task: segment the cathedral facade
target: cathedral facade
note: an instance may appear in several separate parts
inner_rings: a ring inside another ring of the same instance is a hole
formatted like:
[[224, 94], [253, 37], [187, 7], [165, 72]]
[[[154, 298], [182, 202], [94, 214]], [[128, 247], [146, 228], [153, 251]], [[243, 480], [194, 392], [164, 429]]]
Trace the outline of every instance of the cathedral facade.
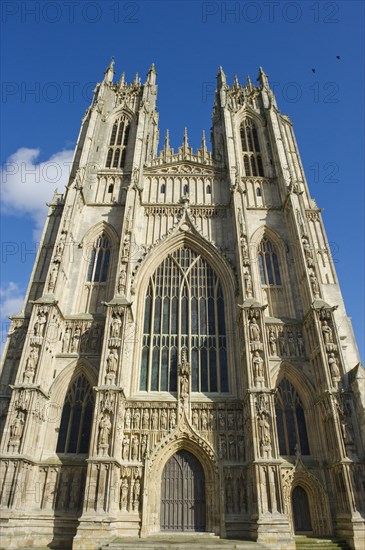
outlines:
[[224, 537], [242, 537], [269, 544], [270, 548], [294, 548], [295, 533], [343, 537], [353, 549], [364, 550], [365, 530], [365, 377], [343, 302], [321, 216], [321, 210], [310, 196], [289, 116], [280, 113], [265, 73], [260, 69], [257, 86], [250, 82], [228, 85], [222, 68], [218, 73], [209, 152], [203, 133], [201, 148], [193, 153], [186, 131], [177, 153], [170, 147], [168, 134], [159, 154], [156, 73], [153, 65], [143, 85], [140, 80], [115, 82], [112, 61], [83, 118], [66, 192], [53, 196], [22, 312], [13, 317], [4, 355], [2, 379], [1, 507], [2, 545], [9, 548], [51, 544], [80, 550], [95, 549], [119, 536], [147, 537], [162, 532], [208, 532]]

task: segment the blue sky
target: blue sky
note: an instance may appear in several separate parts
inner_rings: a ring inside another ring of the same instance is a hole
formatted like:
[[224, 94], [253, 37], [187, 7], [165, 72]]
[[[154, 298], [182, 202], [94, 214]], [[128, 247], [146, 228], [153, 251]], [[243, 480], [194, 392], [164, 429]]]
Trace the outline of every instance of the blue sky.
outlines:
[[[169, 127], [171, 145], [176, 148], [181, 144], [184, 126], [188, 126], [189, 142], [194, 148], [200, 145], [202, 128], [209, 137], [217, 67], [222, 65], [229, 81], [237, 74], [242, 83], [248, 73], [255, 81], [260, 65], [267, 72], [281, 111], [289, 115], [293, 123], [311, 193], [323, 210], [323, 216], [348, 314], [352, 319], [361, 355], [364, 360], [364, 161], [364, 81], [364, 4], [360, 1], [332, 2], [322, 1], [280, 2], [275, 0], [235, 2], [157, 2], [153, 1], [109, 2], [35, 2], [30, 1], [1, 2], [2, 37], [1, 60], [2, 91], [1, 160], [21, 167], [18, 174], [9, 175], [9, 167], [2, 174], [2, 231], [1, 296], [4, 314], [16, 313], [19, 309], [33, 265], [37, 239], [46, 213], [45, 202], [50, 199], [54, 188], [62, 189], [64, 178], [48, 161], [66, 166], [76, 141], [82, 116], [90, 101], [93, 87], [101, 78], [111, 56], [116, 58], [116, 78], [124, 70], [128, 81], [138, 72], [143, 80], [153, 61], [158, 73], [158, 106], [160, 117], [161, 144], [165, 131]], [[6, 322], [2, 317], [3, 339]]]

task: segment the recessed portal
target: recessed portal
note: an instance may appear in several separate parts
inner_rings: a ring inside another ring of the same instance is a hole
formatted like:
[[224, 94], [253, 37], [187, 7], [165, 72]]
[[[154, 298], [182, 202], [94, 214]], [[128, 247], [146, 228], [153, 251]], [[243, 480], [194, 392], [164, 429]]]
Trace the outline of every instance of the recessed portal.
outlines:
[[308, 498], [307, 492], [300, 485], [294, 488], [292, 495], [292, 504], [294, 524], [295, 533], [306, 532], [311, 532], [312, 530]]

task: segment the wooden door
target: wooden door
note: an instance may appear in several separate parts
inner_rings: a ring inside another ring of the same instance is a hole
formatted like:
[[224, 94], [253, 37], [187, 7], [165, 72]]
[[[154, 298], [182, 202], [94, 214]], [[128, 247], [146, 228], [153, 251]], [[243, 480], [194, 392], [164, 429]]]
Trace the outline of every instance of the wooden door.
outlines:
[[164, 468], [162, 476], [161, 495], [161, 530], [176, 531], [205, 531], [205, 481], [204, 472], [200, 463], [195, 456], [186, 451], [179, 451], [168, 460]]
[[295, 533], [304, 532], [311, 532], [312, 530], [310, 514], [308, 499], [307, 493], [304, 488], [298, 486], [293, 489], [292, 495], [292, 504]]

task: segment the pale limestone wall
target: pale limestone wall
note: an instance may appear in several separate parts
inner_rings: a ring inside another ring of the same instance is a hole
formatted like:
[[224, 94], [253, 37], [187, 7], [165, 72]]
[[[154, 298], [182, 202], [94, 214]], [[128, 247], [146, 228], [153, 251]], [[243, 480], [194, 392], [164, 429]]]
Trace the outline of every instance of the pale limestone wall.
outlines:
[[[150, 534], [160, 530], [161, 473], [167, 458], [183, 448], [199, 458], [206, 476], [207, 530], [220, 535], [244, 535], [270, 544], [272, 548], [293, 548], [292, 489], [298, 484], [307, 491], [314, 534], [322, 535], [339, 534], [360, 550], [364, 524], [355, 512], [365, 507], [361, 494], [364, 450], [363, 376], [348, 380], [346, 374], [355, 368], [359, 360], [350, 321], [347, 317], [318, 207], [310, 197], [289, 117], [280, 114], [266, 76], [261, 69], [258, 86], [227, 85], [224, 73], [219, 71], [212, 132], [213, 154], [208, 151], [204, 137], [197, 153], [189, 146], [187, 132], [178, 151], [171, 149], [167, 135], [163, 150], [157, 155], [156, 73], [151, 67], [146, 84], [121, 82], [114, 84], [111, 64], [84, 117], [67, 191], [53, 198], [39, 254], [34, 267], [23, 312], [14, 319], [5, 351], [2, 384], [7, 387], [4, 401], [10, 412], [4, 416], [1, 463], [4, 478], [0, 500], [8, 523], [3, 537], [9, 547], [49, 543], [56, 528], [59, 543], [75, 548], [93, 548], [117, 535]], [[205, 257], [221, 279], [225, 302], [230, 390], [228, 394], [141, 392], [139, 388], [142, 325], [148, 279], [168, 253], [183, 245], [193, 248]], [[88, 456], [56, 454], [63, 403], [71, 381], [82, 372], [94, 389], [95, 407]], [[296, 388], [304, 409], [311, 456], [280, 456], [275, 415], [274, 390], [284, 377]], [[97, 304], [87, 305], [90, 288], [86, 281], [90, 247], [103, 231], [108, 237], [112, 250], [107, 282], [98, 295]], [[246, 176], [241, 148], [240, 127], [247, 116], [256, 123], [265, 176]], [[131, 121], [125, 169], [105, 169], [112, 124], [123, 112]], [[280, 262], [281, 288], [262, 287], [257, 252], [264, 236], [271, 240]], [[108, 371], [109, 354], [116, 353], [115, 374]], [[334, 361], [340, 375], [333, 375]]]

